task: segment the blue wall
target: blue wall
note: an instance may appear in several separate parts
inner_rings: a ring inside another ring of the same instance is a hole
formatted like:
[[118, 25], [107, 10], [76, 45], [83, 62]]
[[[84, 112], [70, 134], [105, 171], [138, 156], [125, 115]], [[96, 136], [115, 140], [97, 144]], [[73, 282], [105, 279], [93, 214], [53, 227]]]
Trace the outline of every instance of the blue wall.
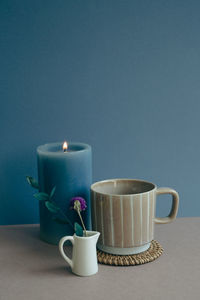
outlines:
[[[0, 224], [34, 223], [38, 222], [38, 210], [37, 201], [32, 197], [33, 191], [25, 182], [25, 175], [37, 175], [35, 150], [38, 145], [48, 142], [68, 140], [86, 142], [93, 146], [93, 159], [94, 181], [109, 178], [119, 177], [142, 178], [155, 182], [159, 186], [169, 186], [175, 188], [180, 194], [180, 203], [179, 216], [200, 216], [199, 186], [200, 182], [200, 37], [199, 1], [172, 1], [94, 0], [21, 1], [7, 0], [0, 2], [1, 53], [0, 58], [1, 93], [0, 128], [1, 135], [0, 156]], [[167, 215], [170, 205], [170, 197], [159, 197], [157, 213], [161, 216]]]

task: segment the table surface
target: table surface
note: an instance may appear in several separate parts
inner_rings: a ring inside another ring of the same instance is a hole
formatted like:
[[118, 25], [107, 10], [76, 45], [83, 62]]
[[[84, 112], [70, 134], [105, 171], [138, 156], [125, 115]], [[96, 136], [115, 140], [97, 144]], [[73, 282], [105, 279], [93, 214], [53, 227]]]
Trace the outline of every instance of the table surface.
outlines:
[[142, 299], [200, 299], [200, 238], [199, 234], [200, 224], [200, 218], [179, 218], [172, 223], [157, 225], [155, 227], [155, 239], [160, 242], [164, 249], [164, 251], [160, 258], [150, 263], [137, 266], [122, 267], [99, 265], [99, 271], [96, 275], [89, 277], [79, 277], [72, 274], [69, 268], [59, 253], [58, 247], [42, 242], [39, 238], [39, 225], [0, 226], [0, 300], [47, 299], [87, 300], [94, 299], [116, 299], [134, 299], [138, 300]]

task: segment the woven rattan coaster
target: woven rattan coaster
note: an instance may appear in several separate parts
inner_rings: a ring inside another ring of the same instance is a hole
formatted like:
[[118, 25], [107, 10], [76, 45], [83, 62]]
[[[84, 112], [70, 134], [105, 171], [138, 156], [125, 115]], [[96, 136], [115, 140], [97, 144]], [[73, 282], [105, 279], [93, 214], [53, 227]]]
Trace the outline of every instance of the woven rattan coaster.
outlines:
[[163, 250], [162, 246], [156, 241], [152, 240], [151, 244], [148, 250], [145, 251], [141, 253], [132, 255], [115, 255], [103, 252], [104, 251], [97, 250], [97, 252], [98, 262], [102, 264], [120, 266], [130, 266], [143, 264], [154, 261], [156, 259], [162, 254]]

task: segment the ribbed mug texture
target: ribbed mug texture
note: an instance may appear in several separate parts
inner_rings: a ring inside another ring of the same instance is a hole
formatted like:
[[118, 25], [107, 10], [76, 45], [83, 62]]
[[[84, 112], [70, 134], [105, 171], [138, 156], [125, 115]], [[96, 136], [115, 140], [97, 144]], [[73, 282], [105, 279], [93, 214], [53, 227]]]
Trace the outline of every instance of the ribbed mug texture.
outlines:
[[111, 247], [128, 248], [140, 246], [150, 242], [154, 236], [154, 222], [155, 212], [156, 190], [156, 186], [154, 189], [147, 192], [128, 195], [120, 195], [104, 194], [91, 190], [92, 220], [92, 229], [101, 232], [99, 240], [99, 244]]

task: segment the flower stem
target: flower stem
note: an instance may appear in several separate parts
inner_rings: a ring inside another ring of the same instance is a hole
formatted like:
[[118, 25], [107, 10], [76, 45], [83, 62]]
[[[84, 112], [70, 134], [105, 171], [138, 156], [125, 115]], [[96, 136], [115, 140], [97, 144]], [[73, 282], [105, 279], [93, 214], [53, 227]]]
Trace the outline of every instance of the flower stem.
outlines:
[[84, 230], [85, 236], [87, 236], [87, 234], [85, 226], [81, 215], [80, 210], [77, 210], [79, 216]]
[[72, 223], [71, 222], [62, 211], [63, 210], [60, 210], [61, 214], [65, 217], [66, 220], [73, 229], [74, 229], [74, 227]]
[[[63, 212], [60, 208], [59, 211], [61, 214], [65, 219], [68, 223], [73, 229], [74, 231], [74, 227], [72, 223], [71, 222]], [[50, 202], [54, 203], [56, 202], [52, 201]]]

